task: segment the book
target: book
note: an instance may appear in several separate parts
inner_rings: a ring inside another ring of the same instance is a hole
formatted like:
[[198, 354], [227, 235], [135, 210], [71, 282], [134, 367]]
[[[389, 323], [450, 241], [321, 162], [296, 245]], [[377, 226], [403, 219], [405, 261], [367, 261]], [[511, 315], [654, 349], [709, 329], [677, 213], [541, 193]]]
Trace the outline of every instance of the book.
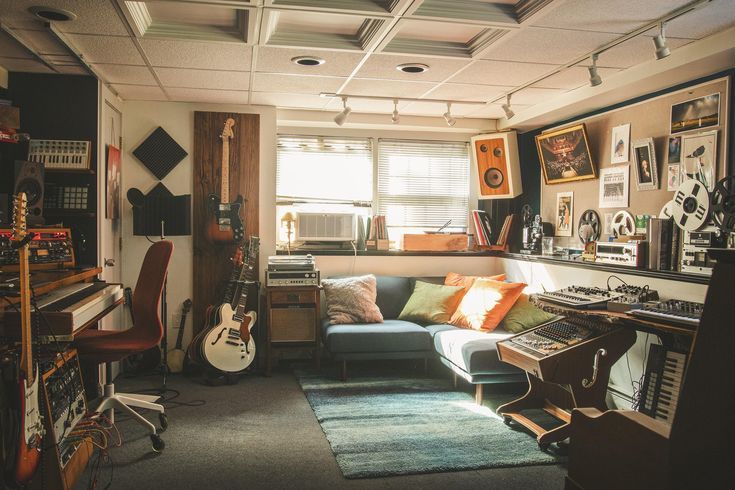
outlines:
[[674, 271], [678, 271], [680, 263], [681, 242], [682, 236], [681, 229], [677, 225], [673, 223], [673, 218], [669, 218], [672, 224], [669, 270]]
[[479, 246], [484, 246], [488, 245], [480, 219], [478, 210], [473, 210], [471, 213], [473, 225], [474, 227], [476, 244]]

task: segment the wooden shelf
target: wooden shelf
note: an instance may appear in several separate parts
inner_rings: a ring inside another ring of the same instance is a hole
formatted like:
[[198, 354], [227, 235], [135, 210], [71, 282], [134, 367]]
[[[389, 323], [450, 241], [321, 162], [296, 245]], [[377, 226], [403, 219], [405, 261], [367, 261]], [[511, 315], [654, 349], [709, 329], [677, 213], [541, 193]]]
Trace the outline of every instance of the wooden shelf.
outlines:
[[96, 217], [96, 213], [88, 210], [61, 209], [44, 209], [44, 215], [58, 217], [81, 217], [92, 218]]
[[61, 174], [65, 173], [74, 174], [93, 175], [96, 173], [94, 169], [89, 168], [87, 169], [71, 169], [49, 168], [45, 168], [44, 172], [48, 173]]

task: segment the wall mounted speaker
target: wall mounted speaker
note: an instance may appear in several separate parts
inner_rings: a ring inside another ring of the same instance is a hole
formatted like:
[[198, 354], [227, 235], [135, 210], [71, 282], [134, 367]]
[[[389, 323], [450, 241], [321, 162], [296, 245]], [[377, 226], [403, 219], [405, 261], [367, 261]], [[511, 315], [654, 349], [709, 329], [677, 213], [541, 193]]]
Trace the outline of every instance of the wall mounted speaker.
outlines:
[[479, 199], [514, 198], [522, 193], [522, 186], [518, 153], [517, 137], [514, 131], [500, 133], [484, 134], [473, 137], [471, 141], [472, 149], [472, 157], [478, 173], [479, 187]]
[[13, 193], [16, 195], [20, 192], [25, 192], [28, 203], [28, 211], [30, 217], [37, 217], [42, 215], [43, 205], [44, 183], [44, 163], [24, 161], [15, 161], [15, 180]]

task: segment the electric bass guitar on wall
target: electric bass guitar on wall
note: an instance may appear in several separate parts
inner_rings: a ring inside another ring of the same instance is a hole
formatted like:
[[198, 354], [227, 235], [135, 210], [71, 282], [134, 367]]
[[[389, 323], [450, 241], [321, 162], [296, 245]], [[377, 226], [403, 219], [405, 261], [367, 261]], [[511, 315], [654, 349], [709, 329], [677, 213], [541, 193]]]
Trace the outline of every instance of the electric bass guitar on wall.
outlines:
[[184, 363], [185, 353], [182, 349], [182, 344], [187, 315], [191, 308], [192, 304], [192, 300], [188, 299], [184, 301], [182, 309], [182, 314], [176, 341], [175, 347], [168, 352], [167, 359], [168, 367], [171, 373], [178, 373], [182, 372]]
[[19, 375], [19, 441], [14, 470], [14, 478], [18, 484], [23, 485], [29, 482], [38, 467], [41, 454], [41, 444], [44, 431], [39, 402], [39, 377], [38, 368], [32, 359], [31, 302], [28, 243], [32, 237], [26, 230], [27, 199], [25, 193], [20, 192], [16, 198], [13, 229], [13, 247], [18, 249], [19, 255], [20, 297], [22, 344]]
[[217, 320], [202, 338], [200, 349], [200, 355], [206, 362], [219, 371], [234, 373], [245, 369], [253, 362], [255, 355], [255, 344], [251, 334], [251, 330], [257, 319], [256, 311], [245, 311], [246, 307], [251, 274], [254, 269], [259, 247], [259, 238], [252, 235], [238, 282], [240, 286], [240, 292], [235, 308], [227, 302], [219, 306], [216, 316]]
[[220, 195], [210, 194], [208, 198], [212, 213], [207, 229], [208, 239], [217, 244], [239, 243], [244, 237], [244, 225], [240, 217], [240, 212], [243, 202], [242, 196], [238, 196], [234, 202], [229, 202], [229, 143], [233, 135], [234, 119], [228, 117], [221, 135], [222, 143], [221, 182]]

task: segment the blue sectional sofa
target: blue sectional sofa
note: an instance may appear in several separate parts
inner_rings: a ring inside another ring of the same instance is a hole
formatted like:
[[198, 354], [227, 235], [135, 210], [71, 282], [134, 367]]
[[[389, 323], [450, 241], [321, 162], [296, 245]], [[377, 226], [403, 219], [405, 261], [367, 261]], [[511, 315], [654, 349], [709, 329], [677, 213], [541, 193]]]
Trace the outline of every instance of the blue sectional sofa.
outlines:
[[455, 380], [460, 377], [476, 386], [476, 402], [482, 402], [482, 388], [483, 384], [521, 382], [527, 380], [524, 372], [499, 360], [496, 349], [496, 342], [513, 335], [498, 328], [490, 333], [458, 328], [448, 324], [422, 325], [397, 319], [412, 293], [416, 281], [420, 280], [439, 284], [443, 283], [444, 277], [415, 278], [391, 276], [377, 276], [377, 296], [376, 303], [384, 316], [384, 323], [330, 325], [328, 318], [323, 321], [322, 332], [323, 344], [333, 359], [341, 363], [341, 377], [344, 381], [347, 376], [347, 363], [351, 360], [422, 359], [426, 362], [430, 359], [437, 358], [455, 374]]

